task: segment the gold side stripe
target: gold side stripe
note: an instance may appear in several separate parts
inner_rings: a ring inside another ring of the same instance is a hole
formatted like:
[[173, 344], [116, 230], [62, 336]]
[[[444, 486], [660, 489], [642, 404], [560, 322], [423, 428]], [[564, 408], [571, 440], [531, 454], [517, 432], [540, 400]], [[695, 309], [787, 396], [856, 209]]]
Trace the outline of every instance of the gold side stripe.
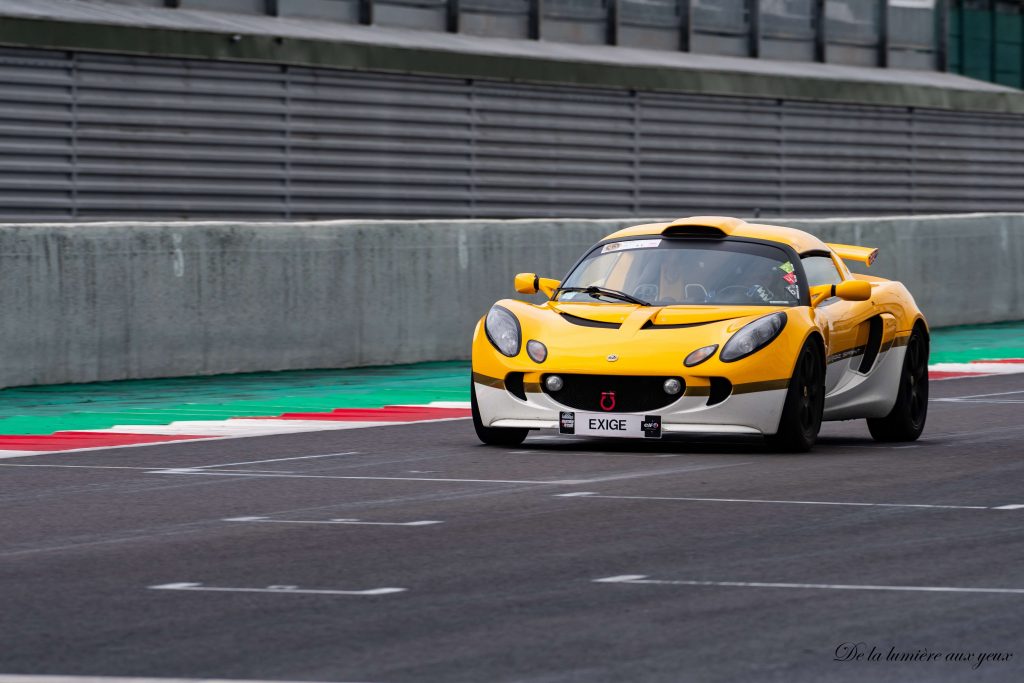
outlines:
[[524, 389], [526, 393], [542, 393], [541, 383], [524, 382]]
[[700, 386], [690, 386], [688, 384], [684, 392], [684, 396], [688, 396], [701, 397], [710, 395], [710, 385]]
[[494, 388], [503, 389], [505, 388], [504, 380], [499, 378], [493, 378], [473, 371], [472, 376], [473, 382]]
[[738, 394], [787, 389], [790, 381], [788, 378], [782, 379], [746, 383], [733, 385], [732, 394]]

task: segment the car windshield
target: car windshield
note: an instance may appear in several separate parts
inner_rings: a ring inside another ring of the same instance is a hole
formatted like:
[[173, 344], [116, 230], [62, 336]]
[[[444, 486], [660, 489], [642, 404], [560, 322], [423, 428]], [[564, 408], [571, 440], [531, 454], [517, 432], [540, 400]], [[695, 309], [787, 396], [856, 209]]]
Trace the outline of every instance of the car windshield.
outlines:
[[564, 302], [638, 303], [656, 305], [746, 305], [791, 306], [800, 304], [801, 292], [798, 271], [784, 249], [770, 245], [728, 240], [645, 238], [612, 242], [597, 246], [577, 265], [561, 285], [557, 299]]

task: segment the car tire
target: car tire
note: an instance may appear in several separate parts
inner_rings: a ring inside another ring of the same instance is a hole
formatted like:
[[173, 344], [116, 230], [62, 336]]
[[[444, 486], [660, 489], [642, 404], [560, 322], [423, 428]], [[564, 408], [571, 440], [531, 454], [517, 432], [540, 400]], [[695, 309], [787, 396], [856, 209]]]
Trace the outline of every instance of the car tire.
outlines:
[[509, 447], [518, 446], [524, 441], [530, 430], [525, 428], [496, 428], [484, 426], [480, 414], [475, 391], [475, 383], [471, 381], [471, 404], [473, 424], [477, 435], [481, 442], [487, 445]]
[[908, 340], [906, 352], [901, 370], [899, 386], [896, 402], [889, 414], [882, 418], [867, 418], [868, 429], [876, 442], [888, 442], [914, 441], [922, 434], [926, 422], [928, 406], [928, 367], [929, 345], [927, 335], [921, 325], [916, 325]]
[[823, 354], [819, 343], [813, 338], [807, 340], [797, 357], [793, 373], [789, 385], [777, 433], [766, 437], [767, 444], [775, 451], [797, 453], [810, 451], [816, 441], [823, 417], [825, 390], [825, 371]]

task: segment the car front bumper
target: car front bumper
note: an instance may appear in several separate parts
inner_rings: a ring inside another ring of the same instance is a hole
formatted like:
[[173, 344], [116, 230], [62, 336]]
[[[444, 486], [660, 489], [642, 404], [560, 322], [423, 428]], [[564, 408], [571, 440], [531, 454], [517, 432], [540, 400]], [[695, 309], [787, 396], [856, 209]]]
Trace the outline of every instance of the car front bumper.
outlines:
[[[786, 382], [767, 382], [757, 386], [735, 386], [732, 393], [723, 401], [710, 406], [708, 393], [690, 387], [674, 402], [663, 408], [646, 412], [645, 415], [656, 415], [662, 418], [661, 433], [735, 434], [768, 435], [776, 433], [785, 401], [787, 390]], [[474, 388], [483, 426], [540, 429], [559, 429], [559, 414], [563, 411], [585, 412], [579, 409], [560, 404], [541, 390], [538, 384], [528, 383], [524, 400], [512, 394], [504, 385], [502, 380], [474, 374]], [[624, 413], [608, 412], [613, 417]]]

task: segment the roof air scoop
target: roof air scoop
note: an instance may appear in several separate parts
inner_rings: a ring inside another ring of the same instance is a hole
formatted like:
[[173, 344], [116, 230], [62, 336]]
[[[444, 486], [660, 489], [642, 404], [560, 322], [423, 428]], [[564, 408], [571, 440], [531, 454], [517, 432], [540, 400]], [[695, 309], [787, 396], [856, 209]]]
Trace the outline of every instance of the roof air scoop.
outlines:
[[669, 225], [661, 234], [666, 237], [675, 238], [691, 237], [702, 238], [723, 238], [727, 236], [725, 231], [717, 227], [702, 225]]

